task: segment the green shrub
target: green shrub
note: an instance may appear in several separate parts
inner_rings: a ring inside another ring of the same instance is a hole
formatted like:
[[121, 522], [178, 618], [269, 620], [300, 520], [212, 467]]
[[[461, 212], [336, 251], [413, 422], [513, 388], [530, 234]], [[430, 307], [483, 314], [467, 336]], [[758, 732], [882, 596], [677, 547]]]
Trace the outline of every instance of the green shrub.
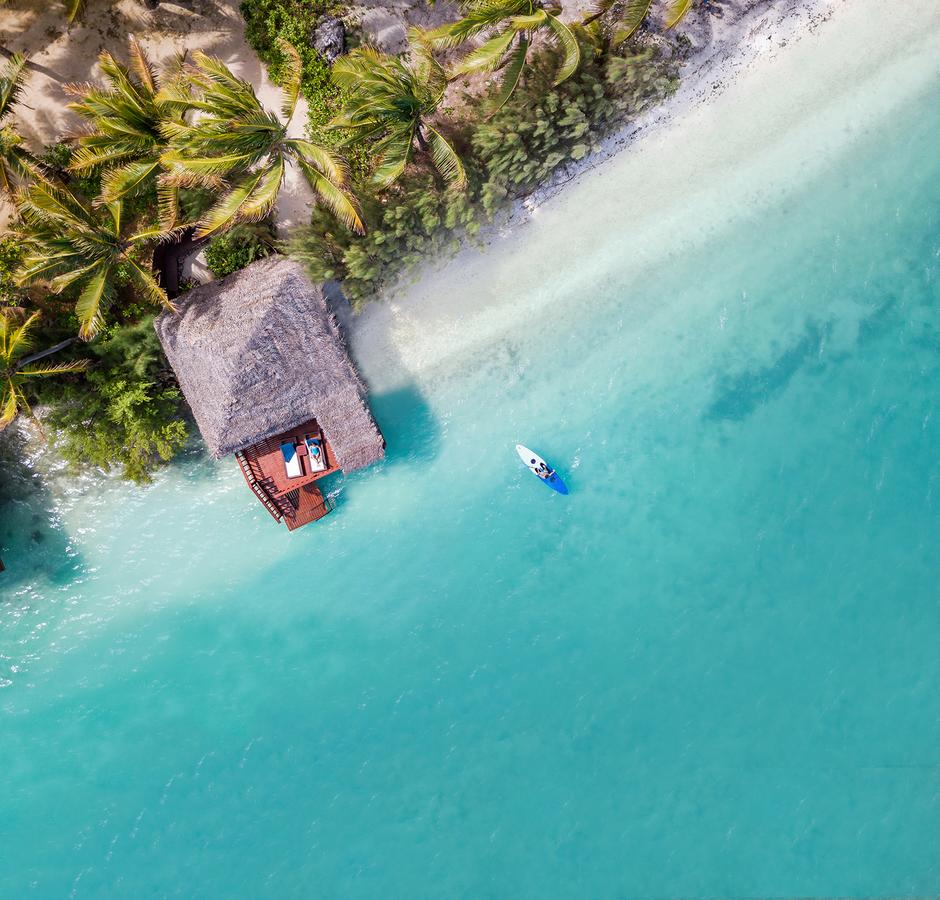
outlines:
[[556, 88], [550, 88], [556, 67], [555, 53], [547, 52], [542, 54], [528, 75], [526, 81], [495, 116], [478, 124], [472, 132], [474, 163], [483, 173], [481, 200], [485, 210], [490, 215], [509, 199], [520, 196], [548, 180], [559, 166], [585, 158], [600, 137], [625, 120], [638, 114], [673, 91], [678, 84], [672, 63], [658, 61], [654, 49], [629, 50], [601, 54], [589, 43], [582, 46], [582, 66], [576, 74]]
[[272, 253], [274, 249], [274, 240], [270, 226], [266, 223], [247, 225], [239, 225], [213, 239], [205, 250], [207, 266], [216, 277], [223, 277], [245, 267], [251, 263]]
[[360, 238], [338, 225], [332, 215], [318, 207], [314, 212], [311, 225], [291, 245], [291, 254], [303, 260], [315, 281], [342, 279], [345, 296], [356, 309], [394, 278], [430, 255], [446, 248], [457, 230], [472, 234], [480, 228], [472, 198], [473, 194], [441, 190], [434, 176], [429, 173], [415, 173], [405, 178], [379, 199], [365, 190], [359, 191], [367, 233]]
[[53, 395], [44, 399], [52, 405], [49, 422], [56, 433], [63, 456], [74, 465], [90, 464], [108, 470], [118, 467], [124, 477], [137, 482], [149, 481], [154, 469], [169, 460], [181, 449], [187, 437], [187, 427], [181, 416], [181, 396], [158, 341], [151, 316], [132, 325], [115, 328], [107, 337], [87, 346], [85, 354], [91, 357], [92, 365], [82, 382], [52, 387]]
[[240, 7], [246, 26], [246, 40], [266, 65], [273, 80], [278, 83], [284, 59], [276, 44], [279, 38], [286, 40], [296, 48], [302, 60], [301, 92], [308, 101], [311, 126], [316, 128], [325, 124], [333, 116], [333, 103], [339, 93], [332, 83], [329, 66], [310, 45], [310, 34], [317, 21], [335, 6], [334, 0], [244, 0]]

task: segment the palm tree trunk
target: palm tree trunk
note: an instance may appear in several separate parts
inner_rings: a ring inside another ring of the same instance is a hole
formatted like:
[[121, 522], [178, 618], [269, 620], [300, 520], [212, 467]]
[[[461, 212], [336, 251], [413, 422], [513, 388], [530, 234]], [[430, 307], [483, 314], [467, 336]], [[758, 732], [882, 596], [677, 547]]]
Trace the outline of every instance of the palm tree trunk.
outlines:
[[59, 351], [69, 346], [77, 340], [73, 337], [65, 340], [51, 347], [24, 357], [17, 362], [17, 368], [39, 360]]
[[415, 133], [416, 138], [419, 149], [426, 153], [429, 149], [429, 144], [423, 133], [423, 125], [419, 123]]

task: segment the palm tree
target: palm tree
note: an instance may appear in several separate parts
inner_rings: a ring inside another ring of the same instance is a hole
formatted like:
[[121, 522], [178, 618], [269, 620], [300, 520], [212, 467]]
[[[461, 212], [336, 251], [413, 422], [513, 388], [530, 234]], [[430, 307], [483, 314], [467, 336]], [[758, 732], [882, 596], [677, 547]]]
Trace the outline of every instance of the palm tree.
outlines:
[[39, 312], [31, 314], [19, 327], [15, 325], [10, 313], [0, 311], [0, 431], [7, 427], [20, 412], [33, 416], [23, 386], [31, 379], [84, 370], [87, 366], [87, 360], [79, 360], [60, 364], [39, 366], [34, 364], [37, 360], [47, 355], [49, 351], [27, 356], [32, 347], [31, 329], [39, 317]]
[[198, 114], [190, 121], [165, 121], [161, 128], [171, 147], [161, 157], [167, 171], [166, 184], [181, 187], [207, 187], [223, 194], [198, 222], [197, 236], [202, 237], [237, 224], [263, 220], [273, 209], [289, 163], [298, 165], [318, 198], [348, 227], [362, 234], [363, 226], [356, 201], [347, 188], [348, 172], [345, 164], [327, 149], [308, 140], [287, 137], [287, 126], [295, 110], [300, 88], [301, 60], [297, 51], [283, 40], [279, 45], [288, 63], [282, 83], [283, 100], [281, 110], [286, 122], [260, 104], [251, 85], [233, 74], [222, 62], [197, 51], [184, 76], [158, 93], [161, 102], [186, 102]]
[[113, 301], [118, 276], [128, 279], [149, 302], [173, 309], [172, 305], [151, 271], [137, 263], [134, 252], [153, 240], [166, 240], [176, 232], [155, 228], [126, 235], [123, 226], [121, 200], [95, 206], [82, 201], [65, 188], [37, 181], [18, 195], [17, 207], [25, 225], [23, 233], [25, 252], [16, 280], [21, 286], [44, 280], [56, 294], [70, 287], [80, 291], [75, 309], [80, 325], [79, 337], [89, 341], [104, 324], [104, 314]]
[[14, 54], [8, 62], [0, 68], [0, 192], [12, 196], [17, 186], [24, 184], [32, 178], [41, 176], [36, 160], [23, 145], [23, 140], [12, 125], [4, 123], [22, 91], [25, 83], [27, 59], [22, 55]]
[[539, 32], [548, 32], [563, 54], [554, 82], [556, 86], [574, 74], [580, 63], [580, 46], [572, 30], [558, 18], [560, 8], [543, 6], [541, 0], [467, 0], [463, 5], [465, 16], [456, 22], [429, 33], [433, 44], [439, 48], [455, 47], [482, 32], [491, 29], [496, 32], [453, 68], [452, 75], [503, 69], [502, 87], [495, 101], [494, 113], [503, 106], [516, 88], [526, 63], [534, 36]]
[[[613, 45], [619, 45], [631, 37], [650, 12], [654, 0], [624, 0], [621, 11], [614, 24], [615, 29], [611, 38]], [[667, 30], [675, 27], [685, 16], [692, 5], [692, 0], [669, 0], [666, 12], [665, 23]], [[620, 0], [597, 0], [592, 10], [582, 23], [586, 25], [598, 19], [617, 5]]]
[[[107, 83], [105, 87], [92, 84], [68, 85], [65, 90], [79, 99], [68, 106], [88, 123], [88, 130], [76, 137], [77, 148], [69, 165], [70, 171], [84, 175], [99, 169], [106, 169], [102, 182], [101, 200], [106, 203], [120, 200], [150, 185], [159, 173], [166, 142], [159, 128], [164, 121], [181, 122], [187, 104], [159, 98], [161, 82], [136, 39], [131, 37], [129, 43], [130, 68], [120, 65], [106, 49], [100, 54], [99, 64]], [[161, 217], [167, 227], [174, 225], [175, 193], [166, 185], [162, 193]], [[168, 71], [166, 80], [179, 75], [177, 65]]]
[[460, 190], [467, 185], [466, 171], [457, 153], [445, 137], [427, 122], [442, 100], [447, 86], [447, 78], [442, 67], [432, 56], [430, 44], [420, 31], [412, 28], [410, 60], [383, 54], [370, 47], [358, 48], [335, 62], [332, 72], [333, 82], [346, 91], [344, 108], [327, 126], [333, 129], [348, 129], [347, 142], [377, 137], [375, 183], [387, 187], [400, 177], [410, 161], [415, 148], [430, 155], [432, 164], [446, 183]]

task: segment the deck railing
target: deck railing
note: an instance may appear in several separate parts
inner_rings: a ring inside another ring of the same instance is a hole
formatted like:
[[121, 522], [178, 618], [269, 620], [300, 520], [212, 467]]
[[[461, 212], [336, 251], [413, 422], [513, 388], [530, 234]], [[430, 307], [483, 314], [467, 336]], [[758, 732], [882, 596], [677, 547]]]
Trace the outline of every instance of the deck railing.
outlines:
[[283, 517], [283, 513], [273, 499], [259, 482], [251, 464], [242, 451], [237, 451], [235, 456], [244, 477], [249, 486], [275, 520], [280, 522]]

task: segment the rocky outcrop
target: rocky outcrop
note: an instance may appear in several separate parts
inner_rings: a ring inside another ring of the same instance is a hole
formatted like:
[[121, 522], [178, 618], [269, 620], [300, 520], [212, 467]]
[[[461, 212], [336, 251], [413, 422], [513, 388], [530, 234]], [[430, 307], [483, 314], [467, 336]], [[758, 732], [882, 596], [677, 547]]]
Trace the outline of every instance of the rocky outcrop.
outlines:
[[314, 28], [311, 34], [311, 45], [323, 58], [328, 63], [332, 63], [345, 52], [345, 27], [342, 21], [335, 17], [326, 17]]

